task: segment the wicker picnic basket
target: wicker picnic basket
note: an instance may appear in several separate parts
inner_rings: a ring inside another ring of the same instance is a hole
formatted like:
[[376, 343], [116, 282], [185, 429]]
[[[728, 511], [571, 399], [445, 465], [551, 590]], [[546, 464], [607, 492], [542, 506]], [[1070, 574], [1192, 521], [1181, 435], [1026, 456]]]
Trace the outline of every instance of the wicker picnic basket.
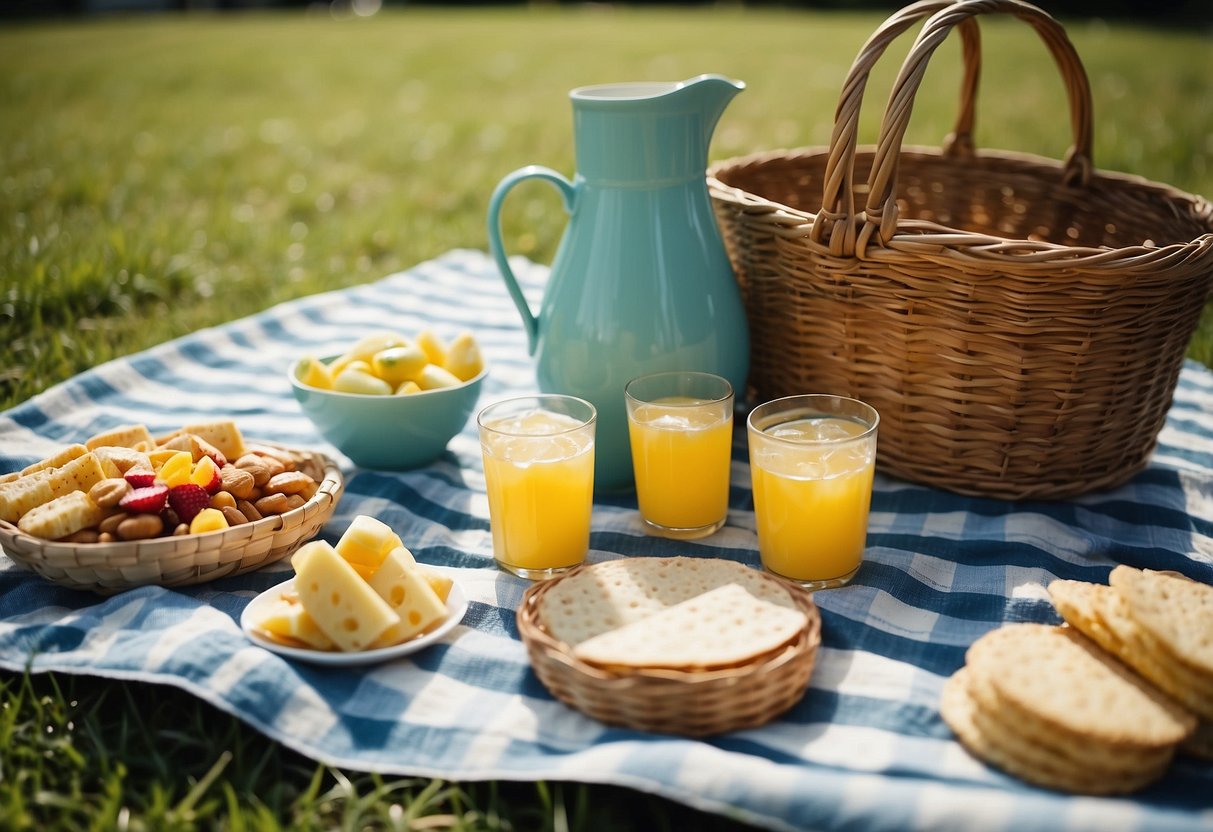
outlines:
[[[302, 507], [216, 532], [124, 542], [83, 544], [51, 541], [24, 534], [13, 524], [0, 520], [0, 547], [10, 558], [51, 581], [69, 588], [108, 594], [147, 585], [174, 587], [198, 584], [251, 571], [286, 557], [317, 534], [332, 514], [344, 488], [342, 475], [334, 462], [322, 454], [309, 451], [293, 451], [302, 469], [319, 482], [317, 491]], [[273, 443], [258, 442], [265, 447]]]
[[810, 593], [780, 580], [809, 621], [792, 641], [739, 665], [710, 669], [606, 669], [578, 660], [566, 644], [551, 636], [538, 615], [543, 596], [558, 583], [589, 567], [583, 566], [560, 577], [530, 586], [515, 616], [532, 666], [543, 685], [560, 701], [604, 723], [647, 731], [697, 737], [709, 736], [764, 725], [794, 706], [805, 695], [821, 638], [821, 617]]
[[[879, 466], [891, 475], [965, 494], [1006, 498], [1063, 498], [1122, 483], [1145, 465], [1163, 425], [1188, 345], [1213, 281], [1213, 207], [1202, 198], [1136, 177], [1098, 171], [1092, 165], [1092, 101], [1085, 70], [1061, 26], [1046, 13], [1020, 0], [924, 0], [893, 15], [863, 45], [844, 84], [829, 147], [765, 153], [719, 162], [708, 171], [712, 199], [746, 304], [752, 341], [750, 385], [755, 402], [806, 392], [841, 393], [872, 403], [881, 414]], [[1018, 153], [974, 150], [971, 137], [980, 55], [975, 16], [1006, 13], [1026, 22], [1041, 36], [1059, 67], [1069, 99], [1074, 144], [1063, 162]], [[964, 74], [957, 127], [940, 149], [902, 147], [915, 95], [931, 54], [957, 25], [962, 36]], [[896, 79], [875, 146], [857, 148], [858, 113], [869, 72], [894, 37], [926, 17]]]

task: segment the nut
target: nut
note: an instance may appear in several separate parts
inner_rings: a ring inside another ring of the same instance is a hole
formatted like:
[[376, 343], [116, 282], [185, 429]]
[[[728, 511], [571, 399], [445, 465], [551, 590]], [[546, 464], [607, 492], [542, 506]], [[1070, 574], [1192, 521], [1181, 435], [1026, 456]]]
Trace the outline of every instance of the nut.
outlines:
[[112, 533], [107, 532], [103, 532], [98, 535], [97, 543], [111, 543], [116, 541], [116, 539]]
[[257, 510], [262, 516], [269, 515], [277, 515], [289, 510], [289, 503], [287, 495], [280, 493], [267, 495], [256, 501], [254, 504]]
[[236, 504], [236, 498], [229, 492], [221, 490], [211, 495], [210, 502], [210, 507], [220, 509], [229, 507], [235, 510]]
[[225, 506], [221, 509], [224, 516], [230, 526], [235, 526], [249, 522], [247, 517], [238, 509], [234, 506]]
[[272, 476], [285, 472], [290, 470], [284, 460], [277, 457], [264, 454], [259, 454], [261, 461], [269, 470]]
[[296, 457], [294, 453], [288, 450], [272, 446], [264, 445], [258, 445], [250, 451], [266, 460], [273, 460], [271, 467], [277, 467], [274, 463], [282, 465], [283, 470], [294, 470], [296, 467]]
[[98, 526], [98, 531], [102, 533], [114, 534], [119, 525], [124, 520], [131, 516], [125, 512], [119, 512], [103, 519]]
[[264, 486], [275, 472], [264, 462], [262, 457], [255, 454], [247, 454], [238, 459], [234, 466], [238, 469], [245, 471], [253, 476], [255, 486], [259, 487]]
[[259, 512], [253, 503], [247, 500], [239, 500], [236, 507], [247, 519], [248, 521], [252, 522], [263, 519], [263, 515]]
[[107, 478], [97, 482], [88, 491], [89, 498], [97, 505], [103, 508], [111, 508], [118, 505], [121, 500], [131, 489], [129, 483], [123, 478]]
[[164, 525], [159, 515], [151, 514], [136, 514], [127, 517], [118, 524], [115, 533], [118, 538], [126, 541], [146, 539], [156, 537], [164, 531]]
[[96, 529], [82, 529], [62, 539], [63, 542], [72, 543], [94, 543], [99, 542], [100, 534]]
[[254, 474], [247, 470], [239, 468], [233, 465], [228, 465], [221, 469], [220, 474], [221, 482], [220, 487], [222, 491], [230, 494], [237, 499], [248, 499], [256, 485]]
[[289, 511], [301, 507], [307, 503], [306, 499], [300, 494], [287, 495], [287, 510]]
[[314, 481], [308, 476], [300, 472], [283, 472], [272, 477], [265, 485], [266, 494], [279, 493], [290, 495], [302, 493], [315, 486]]
[[184, 523], [177, 524], [172, 533], [172, 536], [182, 536], [190, 534], [190, 528], [188, 524]]

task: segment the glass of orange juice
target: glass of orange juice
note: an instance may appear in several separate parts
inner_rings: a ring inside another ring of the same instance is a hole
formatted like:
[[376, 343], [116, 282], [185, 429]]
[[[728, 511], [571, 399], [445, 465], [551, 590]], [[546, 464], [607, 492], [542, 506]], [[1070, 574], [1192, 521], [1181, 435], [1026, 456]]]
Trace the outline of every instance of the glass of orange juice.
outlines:
[[512, 398], [484, 407], [478, 416], [495, 560], [501, 568], [527, 579], [547, 579], [583, 563], [588, 550], [593, 489], [596, 411], [590, 403], [572, 396], [549, 394]]
[[812, 590], [846, 585], [859, 569], [865, 548], [876, 451], [879, 416], [873, 407], [854, 399], [829, 395], [801, 395], [772, 400], [753, 409], [746, 422], [760, 559], [764, 569]]
[[723, 526], [727, 518], [734, 393], [729, 381], [713, 374], [687, 371], [658, 373], [635, 378], [624, 387], [632, 457], [640, 514], [649, 533], [673, 539], [696, 539], [710, 535]]

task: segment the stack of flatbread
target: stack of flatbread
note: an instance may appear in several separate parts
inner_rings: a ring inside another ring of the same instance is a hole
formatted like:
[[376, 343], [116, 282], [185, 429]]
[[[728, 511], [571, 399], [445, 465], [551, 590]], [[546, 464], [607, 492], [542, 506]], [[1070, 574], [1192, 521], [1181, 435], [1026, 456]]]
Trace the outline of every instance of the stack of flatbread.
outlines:
[[945, 684], [941, 705], [942, 717], [973, 754], [1017, 777], [1048, 788], [1087, 794], [1114, 794], [1134, 792], [1162, 776], [1178, 748], [1208, 755], [1213, 706], [1213, 588], [1175, 575], [1120, 566], [1113, 571], [1108, 586], [1072, 581], [1054, 581], [1047, 589], [1066, 625], [1010, 624], [980, 637], [966, 653], [966, 664]]
[[565, 643], [578, 660], [603, 668], [653, 668], [703, 670], [743, 664], [790, 644], [805, 628], [809, 620], [779, 580], [725, 559], [667, 558], [625, 558], [594, 565], [557, 582], [544, 595], [538, 611], [540, 623], [555, 638]]

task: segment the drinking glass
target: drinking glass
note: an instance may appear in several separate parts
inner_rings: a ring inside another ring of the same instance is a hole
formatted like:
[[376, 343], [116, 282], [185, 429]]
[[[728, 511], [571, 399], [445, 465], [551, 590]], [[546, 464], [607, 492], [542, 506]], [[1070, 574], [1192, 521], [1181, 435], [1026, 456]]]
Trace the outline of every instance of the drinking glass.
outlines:
[[734, 392], [728, 380], [707, 372], [660, 372], [634, 379], [624, 386], [631, 450], [640, 513], [647, 530], [654, 535], [677, 539], [696, 539], [710, 535], [723, 526], [727, 518], [732, 436]]
[[556, 576], [582, 563], [588, 551], [593, 488], [596, 410], [590, 403], [572, 396], [547, 394], [512, 398], [486, 406], [477, 417], [482, 450], [495, 561], [501, 568], [527, 579], [544, 579]]
[[849, 582], [860, 567], [865, 548], [876, 451], [879, 416], [874, 408], [856, 399], [829, 395], [801, 395], [772, 400], [753, 409], [746, 421], [760, 558], [764, 569], [811, 590], [842, 586]]

